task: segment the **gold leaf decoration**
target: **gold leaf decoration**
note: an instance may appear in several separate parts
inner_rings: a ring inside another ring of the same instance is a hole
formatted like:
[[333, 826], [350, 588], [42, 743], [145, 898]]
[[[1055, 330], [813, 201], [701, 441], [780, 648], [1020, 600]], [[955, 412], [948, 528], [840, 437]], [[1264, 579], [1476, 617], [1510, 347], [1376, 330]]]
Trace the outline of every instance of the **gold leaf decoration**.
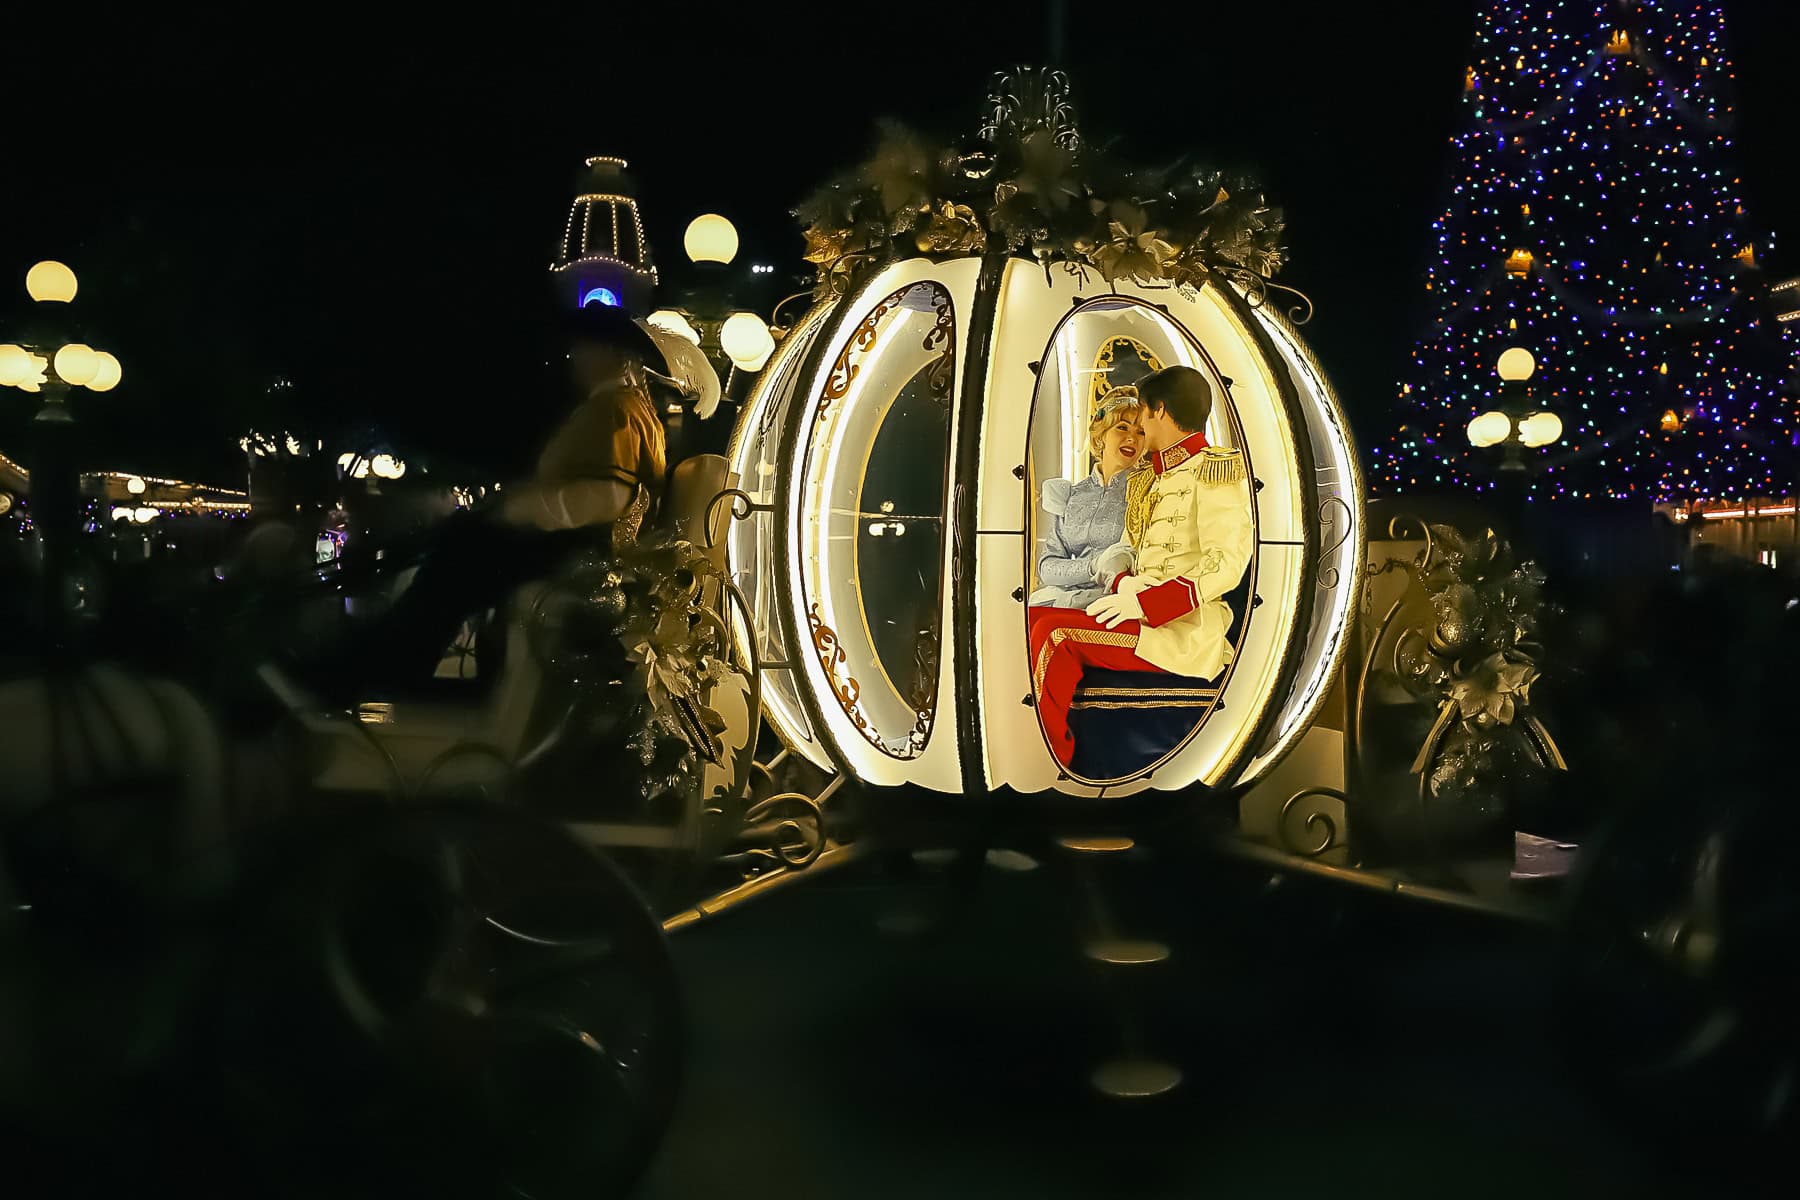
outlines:
[[919, 251], [937, 253], [961, 253], [980, 252], [986, 248], [986, 233], [973, 209], [968, 206], [944, 201], [933, 213], [929, 225], [918, 233], [915, 240]]

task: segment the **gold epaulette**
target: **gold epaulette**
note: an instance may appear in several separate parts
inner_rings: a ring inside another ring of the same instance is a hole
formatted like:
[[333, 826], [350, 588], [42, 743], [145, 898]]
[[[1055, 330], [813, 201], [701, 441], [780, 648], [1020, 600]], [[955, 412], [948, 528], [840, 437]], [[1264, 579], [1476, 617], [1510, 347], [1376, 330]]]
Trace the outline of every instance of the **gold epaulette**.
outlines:
[[1245, 477], [1245, 468], [1242, 453], [1235, 448], [1208, 447], [1201, 450], [1193, 467], [1201, 484], [1212, 486], [1241, 482]]

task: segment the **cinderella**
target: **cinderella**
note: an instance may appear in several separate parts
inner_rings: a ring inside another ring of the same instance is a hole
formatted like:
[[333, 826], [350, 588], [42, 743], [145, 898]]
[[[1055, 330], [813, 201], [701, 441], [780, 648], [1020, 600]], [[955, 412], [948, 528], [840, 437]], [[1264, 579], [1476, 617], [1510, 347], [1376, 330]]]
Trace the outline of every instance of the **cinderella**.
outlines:
[[1090, 475], [1079, 481], [1056, 479], [1046, 481], [1041, 492], [1045, 532], [1037, 563], [1038, 586], [1029, 597], [1030, 606], [1081, 609], [1107, 593], [1121, 563], [1101, 562], [1104, 552], [1118, 546], [1124, 537], [1128, 475], [1142, 460], [1146, 435], [1141, 423], [1142, 407], [1135, 388], [1126, 386], [1108, 390], [1097, 404], [1089, 429], [1089, 448], [1096, 465]]

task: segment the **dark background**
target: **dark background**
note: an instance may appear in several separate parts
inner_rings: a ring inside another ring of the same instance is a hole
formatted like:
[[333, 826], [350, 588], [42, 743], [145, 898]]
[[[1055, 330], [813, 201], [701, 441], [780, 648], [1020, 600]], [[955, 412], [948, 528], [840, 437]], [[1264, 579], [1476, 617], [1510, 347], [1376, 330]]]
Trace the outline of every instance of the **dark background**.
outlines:
[[[591, 6], [570, 14], [508, 6], [387, 29], [353, 17], [158, 20], [128, 28], [80, 18], [24, 33], [7, 59], [8, 146], [0, 189], [0, 339], [17, 326], [25, 268], [42, 256], [67, 260], [83, 282], [76, 308], [86, 338], [122, 358], [125, 382], [108, 396], [83, 396], [82, 418], [105, 465], [233, 481], [242, 467], [234, 442], [251, 424], [300, 426], [334, 437], [352, 420], [377, 420], [399, 441], [497, 467], [518, 464], [558, 403], [544, 365], [545, 272], [582, 158], [600, 152], [628, 157], [664, 278], [684, 265], [679, 236], [692, 215], [721, 210], [740, 226], [748, 259], [804, 269], [790, 208], [821, 180], [869, 151], [878, 117], [892, 116], [943, 139], [972, 135], [991, 71], [1050, 57], [1049, 5], [868, 7], [794, 5], [723, 16], [699, 8]], [[1151, 163], [1181, 157], [1255, 171], [1288, 214], [1293, 262], [1281, 280], [1311, 293], [1320, 308], [1309, 334], [1367, 440], [1379, 431], [1422, 307], [1428, 225], [1446, 190], [1447, 138], [1465, 117], [1457, 101], [1477, 22], [1475, 2], [1394, 6], [1073, 2], [1066, 7], [1063, 46], [1084, 136]], [[1729, 5], [1741, 120], [1737, 140], [1751, 219], [1777, 235], [1800, 228], [1800, 169], [1792, 161], [1791, 75], [1800, 41], [1795, 5], [1741, 1]], [[0, 448], [20, 447], [23, 396], [0, 395]], [[1779, 243], [1763, 260], [1775, 272], [1800, 272], [1800, 259]], [[264, 394], [278, 377], [294, 382], [283, 402]]]

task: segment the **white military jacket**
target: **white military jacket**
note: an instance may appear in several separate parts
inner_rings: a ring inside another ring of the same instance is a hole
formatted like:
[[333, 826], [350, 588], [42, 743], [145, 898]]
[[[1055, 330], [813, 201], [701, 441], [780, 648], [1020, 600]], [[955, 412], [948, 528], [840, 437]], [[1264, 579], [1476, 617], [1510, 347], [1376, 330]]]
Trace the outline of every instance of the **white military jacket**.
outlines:
[[1136, 593], [1144, 612], [1136, 652], [1146, 662], [1170, 673], [1208, 680], [1216, 678], [1234, 656], [1226, 637], [1234, 615], [1221, 597], [1242, 582], [1254, 547], [1251, 488], [1240, 451], [1209, 447], [1200, 432], [1175, 445], [1154, 453], [1142, 471], [1149, 476], [1147, 494], [1135, 504], [1128, 504], [1127, 535], [1135, 552], [1134, 574], [1149, 585]]

